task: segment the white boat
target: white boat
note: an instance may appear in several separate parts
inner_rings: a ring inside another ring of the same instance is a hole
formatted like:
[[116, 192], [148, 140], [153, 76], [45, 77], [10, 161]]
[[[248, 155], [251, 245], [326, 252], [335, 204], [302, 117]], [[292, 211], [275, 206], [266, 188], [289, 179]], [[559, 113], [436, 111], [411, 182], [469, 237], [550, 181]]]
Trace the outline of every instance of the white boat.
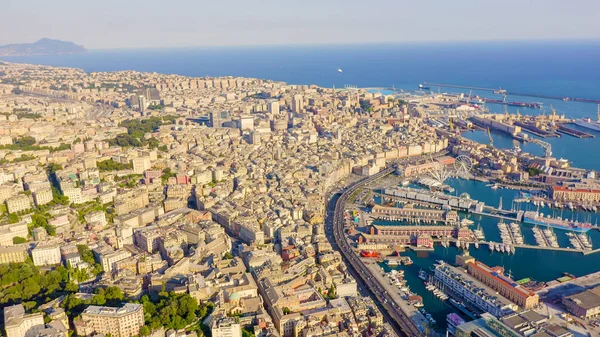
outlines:
[[477, 242], [475, 242], [474, 245], [477, 250], [479, 247], [479, 243]]
[[344, 71], [340, 68], [336, 71], [338, 71], [338, 73], [342, 73]]
[[545, 203], [542, 201], [540, 201], [540, 205], [541, 207], [545, 207]]
[[593, 212], [597, 212], [598, 210], [597, 206], [593, 205], [595, 206], [592, 206], [592, 208]]
[[490, 242], [488, 245], [489, 247], [490, 252], [493, 252], [494, 250], [494, 244]]
[[569, 209], [573, 210], [574, 208], [573, 204], [574, 203], [570, 202], [568, 204]]
[[497, 190], [499, 187], [499, 185], [497, 184], [494, 185], [490, 188], [493, 190]]

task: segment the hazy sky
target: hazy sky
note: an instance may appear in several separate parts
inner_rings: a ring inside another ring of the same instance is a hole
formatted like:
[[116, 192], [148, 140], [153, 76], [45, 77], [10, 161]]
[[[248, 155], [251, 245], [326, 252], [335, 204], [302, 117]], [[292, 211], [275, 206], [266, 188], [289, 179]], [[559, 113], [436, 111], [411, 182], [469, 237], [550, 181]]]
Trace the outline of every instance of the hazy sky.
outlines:
[[30, 42], [46, 37], [72, 41], [90, 48], [118, 48], [226, 45], [304, 44], [373, 42], [464, 40], [571, 39], [600, 39], [600, 0], [381, 0], [375, 1], [359, 0], [148, 0], [3, 0], [0, 6], [0, 44]]

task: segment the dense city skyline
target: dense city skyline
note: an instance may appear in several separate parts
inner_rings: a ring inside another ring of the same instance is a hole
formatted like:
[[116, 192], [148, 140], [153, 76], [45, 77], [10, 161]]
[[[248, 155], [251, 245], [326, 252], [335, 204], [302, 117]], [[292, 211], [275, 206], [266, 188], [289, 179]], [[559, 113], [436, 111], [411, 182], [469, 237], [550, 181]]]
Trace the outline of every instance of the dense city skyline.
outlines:
[[37, 0], [9, 1], [3, 8], [4, 18], [0, 24], [0, 30], [8, 33], [0, 36], [0, 44], [32, 42], [43, 37], [72, 41], [92, 49], [119, 48], [182, 47], [222, 45], [263, 45], [386, 42], [563, 39], [599, 39], [600, 24], [594, 17], [600, 9], [600, 4], [593, 1], [564, 2], [555, 0], [547, 1], [532, 0], [527, 2], [512, 0], [497, 4], [476, 1], [432, 2], [417, 3], [385, 0], [376, 6], [360, 1], [330, 1], [323, 3], [311, 0], [298, 3], [285, 3], [269, 0], [257, 4], [236, 0], [225, 3], [181, 1], [177, 6], [165, 6], [157, 1], [132, 1], [125, 3], [112, 0], [94, 4], [66, 1], [49, 3]]

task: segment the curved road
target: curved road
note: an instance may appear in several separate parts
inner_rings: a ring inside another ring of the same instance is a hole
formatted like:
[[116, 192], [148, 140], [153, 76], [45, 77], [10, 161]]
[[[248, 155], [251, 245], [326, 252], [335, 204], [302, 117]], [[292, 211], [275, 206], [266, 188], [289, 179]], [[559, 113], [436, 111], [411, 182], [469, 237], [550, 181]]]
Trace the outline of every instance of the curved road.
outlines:
[[345, 260], [349, 270], [360, 285], [369, 290], [371, 296], [380, 306], [384, 315], [395, 329], [399, 336], [425, 336], [420, 331], [415, 324], [397, 305], [392, 298], [378, 282], [360, 258], [353, 250], [348, 241], [344, 233], [344, 209], [350, 195], [361, 187], [387, 175], [394, 171], [395, 167], [390, 167], [372, 176], [366, 178], [354, 184], [342, 191], [342, 193], [335, 196], [330, 200], [327, 211], [326, 230], [327, 235], [330, 239], [333, 234], [334, 244], [334, 248], [340, 251]]

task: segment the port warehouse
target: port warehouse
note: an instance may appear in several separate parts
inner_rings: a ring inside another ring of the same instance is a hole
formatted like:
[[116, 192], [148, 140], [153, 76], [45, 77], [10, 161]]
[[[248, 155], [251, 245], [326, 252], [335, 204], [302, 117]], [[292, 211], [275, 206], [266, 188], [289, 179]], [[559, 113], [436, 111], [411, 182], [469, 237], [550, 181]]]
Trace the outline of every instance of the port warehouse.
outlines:
[[381, 217], [392, 217], [397, 220], [403, 220], [411, 222], [425, 222], [432, 223], [443, 222], [447, 224], [451, 224], [458, 223], [459, 219], [458, 213], [455, 211], [450, 211], [426, 209], [422, 209], [410, 207], [399, 208], [393, 207], [386, 207], [378, 205], [374, 205], [371, 210], [372, 216], [376, 218]]

